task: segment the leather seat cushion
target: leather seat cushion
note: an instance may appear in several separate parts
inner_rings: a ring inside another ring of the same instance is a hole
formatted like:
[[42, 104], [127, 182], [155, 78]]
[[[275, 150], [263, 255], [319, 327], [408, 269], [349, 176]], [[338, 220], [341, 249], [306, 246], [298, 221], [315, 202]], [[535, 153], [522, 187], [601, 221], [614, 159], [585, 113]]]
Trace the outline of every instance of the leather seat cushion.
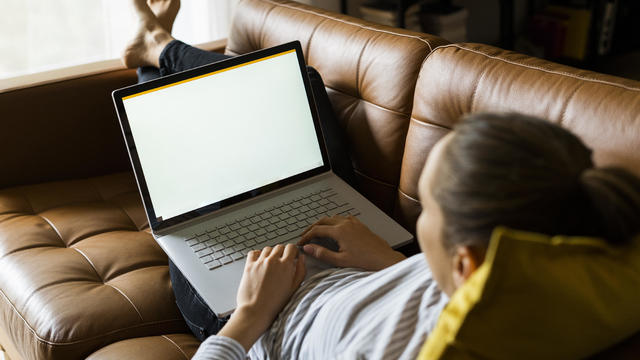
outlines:
[[11, 341], [14, 348], [24, 352], [20, 356], [27, 359], [87, 356], [99, 347], [130, 337], [157, 335], [174, 332], [187, 332], [186, 326], [177, 308], [169, 279], [167, 258], [150, 234], [135, 181], [130, 172], [89, 179], [48, 183], [0, 190], [0, 324], [3, 341]]
[[176, 360], [191, 359], [199, 347], [200, 342], [193, 336], [189, 334], [171, 334], [167, 335], [136, 338], [120, 341], [107, 346], [90, 355], [86, 360], [118, 360], [125, 359], [148, 360], [155, 360], [159, 359], [168, 360]]

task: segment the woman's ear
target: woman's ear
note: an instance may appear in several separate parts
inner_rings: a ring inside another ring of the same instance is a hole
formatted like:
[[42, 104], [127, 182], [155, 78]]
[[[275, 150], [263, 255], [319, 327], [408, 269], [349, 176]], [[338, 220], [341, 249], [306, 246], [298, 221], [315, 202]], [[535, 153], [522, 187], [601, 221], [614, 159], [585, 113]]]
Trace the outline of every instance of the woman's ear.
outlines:
[[452, 270], [453, 283], [456, 289], [463, 285], [466, 280], [473, 274], [483, 261], [483, 254], [481, 254], [474, 248], [467, 246], [457, 246], [452, 259], [453, 263]]

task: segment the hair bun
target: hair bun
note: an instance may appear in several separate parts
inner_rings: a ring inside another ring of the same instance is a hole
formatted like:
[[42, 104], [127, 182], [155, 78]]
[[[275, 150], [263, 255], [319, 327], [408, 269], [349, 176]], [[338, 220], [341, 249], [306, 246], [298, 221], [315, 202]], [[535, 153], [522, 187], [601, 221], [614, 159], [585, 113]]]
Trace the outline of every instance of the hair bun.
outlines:
[[580, 174], [580, 182], [587, 199], [584, 221], [585, 228], [592, 227], [593, 231], [591, 235], [601, 237], [612, 243], [622, 243], [628, 241], [640, 232], [640, 181], [634, 175], [623, 169], [612, 167], [604, 168], [587, 168]]

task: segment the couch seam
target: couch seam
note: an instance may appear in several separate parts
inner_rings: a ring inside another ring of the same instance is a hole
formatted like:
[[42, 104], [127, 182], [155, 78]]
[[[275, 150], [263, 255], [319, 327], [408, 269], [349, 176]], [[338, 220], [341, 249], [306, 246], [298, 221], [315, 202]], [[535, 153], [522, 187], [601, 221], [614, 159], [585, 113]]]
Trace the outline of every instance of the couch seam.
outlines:
[[[94, 181], [95, 178], [92, 179], [88, 179], [88, 183], [89, 182], [100, 197], [103, 203], [109, 204], [115, 207], [115, 208], [119, 208], [130, 221], [134, 228], [140, 231], [140, 230], [131, 217], [127, 211], [119, 204], [113, 201], [114, 198], [122, 195], [134, 192], [135, 191], [127, 191], [117, 194], [109, 199], [106, 199]], [[77, 240], [76, 243], [84, 239]], [[90, 235], [84, 238], [88, 238]]]
[[136, 312], [139, 316], [141, 321], [144, 322], [144, 320], [139, 310], [138, 309], [128, 296], [121, 290], [117, 287], [113, 285], [106, 283], [102, 283], [105, 285], [110, 287], [114, 289], [122, 295], [132, 306]]
[[345, 126], [344, 127], [345, 134], [349, 133], [350, 126], [352, 125], [354, 116], [359, 105], [359, 101], [355, 100], [345, 108], [344, 109], [344, 115], [343, 117]]
[[305, 51], [306, 56], [307, 54], [308, 60], [307, 58], [307, 63], [309, 63], [311, 42], [317, 30], [327, 19], [323, 19], [315, 25], [309, 37], [309, 38]]
[[356, 64], [356, 70], [355, 74], [356, 78], [356, 92], [357, 98], [362, 98], [361, 96], [360, 81], [360, 71], [361, 61], [364, 53], [366, 49], [372, 38], [371, 37], [366, 39], [366, 41], [361, 50]]
[[42, 340], [39, 336], [31, 326], [22, 315], [15, 307], [15, 306], [8, 298], [2, 289], [0, 289], [0, 293], [8, 304], [9, 304], [14, 313], [16, 313], [18, 316], [24, 323], [27, 327], [34, 335], [39, 341]]
[[393, 188], [397, 188], [397, 186], [387, 182], [377, 179], [365, 174], [361, 171], [357, 169], [353, 168], [354, 172], [370, 180], [385, 186]]
[[12, 210], [8, 210], [8, 211], [1, 213], [0, 214], [0, 224], [1, 224], [5, 222], [10, 221], [23, 216], [34, 216], [34, 214], [33, 213], [21, 212]]
[[473, 113], [474, 104], [480, 84], [486, 74], [487, 74], [488, 70], [486, 66], [485, 67], [484, 66], [480, 75], [475, 82], [474, 89], [470, 101], [469, 113]]
[[59, 239], [65, 248], [68, 248], [67, 244], [64, 241], [60, 233], [50, 220], [38, 213], [37, 213], [33, 215], [37, 216], [41, 217], [44, 221], [48, 223], [49, 225], [54, 231], [57, 235]]
[[[132, 230], [131, 228], [112, 228], [108, 230], [99, 230], [95, 232], [91, 232], [87, 234], [84, 236], [76, 238], [73, 242], [70, 242], [67, 246], [67, 247], [71, 247], [76, 245], [80, 242], [88, 239], [95, 236], [107, 233], [114, 232], [120, 232], [124, 231], [129, 232], [140, 232], [140, 231], [134, 223], [132, 227], [136, 230]], [[129, 216], [123, 211], [127, 217]]]
[[438, 124], [428, 121], [426, 121], [420, 120], [412, 116], [410, 119], [410, 121], [418, 124], [425, 127], [430, 126], [450, 131], [451, 129], [452, 128], [448, 127]]
[[264, 14], [264, 18], [259, 31], [259, 45], [258, 43], [256, 47], [261, 48], [263, 48], [264, 41], [265, 35], [264, 30], [267, 20], [267, 19], [270, 14], [275, 8], [275, 6], [273, 6]]
[[94, 190], [102, 201], [104, 202], [108, 202], [107, 201], [102, 193], [94, 182], [93, 180], [96, 178], [90, 178], [85, 180], [89, 183]]
[[14, 313], [16, 313], [21, 320], [22, 320], [29, 330], [34, 335], [38, 342], [53, 346], [60, 346], [71, 345], [92, 340], [102, 337], [106, 335], [110, 335], [118, 332], [140, 327], [157, 324], [170, 322], [177, 321], [185, 321], [181, 318], [172, 319], [150, 322], [148, 322], [143, 324], [133, 325], [125, 328], [113, 330], [103, 334], [79, 340], [68, 342], [55, 342], [43, 339], [37, 333], [15, 307], [14, 305], [8, 298], [2, 289], [0, 289], [0, 294], [10, 306]]
[[398, 190], [400, 194], [404, 196], [410, 200], [411, 200], [419, 204], [420, 204], [420, 201], [417, 199], [407, 194], [398, 187]]
[[162, 335], [162, 337], [174, 345], [182, 354], [185, 358], [185, 359], [189, 360], [189, 358], [183, 350], [172, 340], [165, 335]]
[[265, 0], [263, 1], [268, 2], [275, 6], [284, 7], [297, 11], [308, 13], [346, 24], [378, 32], [415, 39], [424, 43], [429, 47], [429, 51], [432, 52], [432, 47], [429, 41], [421, 37], [414, 35], [403, 34], [387, 30], [376, 29], [370, 26], [365, 25], [356, 23], [333, 17], [310, 10], [296, 7], [286, 4], [282, 3], [278, 3], [271, 0]]
[[59, 280], [44, 284], [38, 287], [33, 289], [29, 295], [24, 298], [25, 307], [31, 300], [38, 293], [45, 289], [56, 286], [61, 285], [66, 285], [74, 283], [79, 283], [95, 285], [96, 287], [101, 285], [94, 280], [80, 279], [66, 279], [64, 280]]
[[[437, 50], [441, 48], [453, 47], [464, 51], [468, 51], [485, 57], [504, 62], [509, 64], [543, 72], [551, 74], [564, 76], [579, 80], [607, 85], [614, 87], [622, 88], [627, 90], [636, 92], [640, 91], [640, 88], [632, 87], [604, 80], [600, 80], [587, 77], [566, 72], [547, 69], [537, 66], [529, 65], [524, 63], [506, 59], [496, 56], [487, 54], [480, 51], [464, 47], [458, 44], [447, 44], [439, 46], [425, 58], [424, 62]], [[533, 57], [527, 57], [530, 59], [547, 60]], [[548, 62], [552, 64], [556, 64], [558, 63]], [[497, 48], [497, 49], [504, 50], [504, 49]], [[525, 54], [513, 53], [523, 55]], [[587, 69], [582, 71], [588, 71]]]
[[25, 200], [29, 206], [31, 210], [31, 213], [35, 215], [36, 213], [32, 203], [31, 202], [29, 198], [24, 190], [22, 190], [21, 193]]
[[169, 266], [165, 263], [161, 263], [163, 264], [157, 265], [145, 266], [141, 267], [125, 272], [119, 274], [113, 277], [106, 281], [109, 282], [113, 281], [116, 279], [122, 276], [133, 273], [134, 272], [143, 270], [151, 268], [160, 267], [165, 267]]
[[559, 121], [559, 125], [564, 126], [564, 120], [566, 113], [571, 101], [580, 88], [581, 90], [583, 83], [579, 83], [567, 98], [563, 105], [563, 107]]
[[78, 249], [74, 247], [69, 247], [80, 254], [81, 254], [90, 265], [94, 271], [100, 282], [104, 283], [104, 279], [103, 278], [98, 272], [92, 261], [91, 261], [85, 253]]
[[132, 306], [143, 322], [144, 322], [144, 320], [139, 310], [138, 309], [128, 296], [118, 288], [116, 286], [109, 284], [105, 283], [103, 277], [101, 276], [100, 275], [92, 261], [90, 260], [86, 254], [79, 249], [78, 249], [74, 247], [68, 247], [79, 253], [87, 261], [94, 271], [100, 281], [103, 285], [109, 286], [111, 287], [121, 294]]
[[352, 97], [357, 99], [357, 101], [361, 101], [386, 111], [396, 114], [396, 115], [409, 116], [411, 115], [411, 113], [407, 113], [396, 110], [391, 109], [384, 106], [380, 105], [359, 97], [355, 96], [344, 91], [329, 85], [325, 84], [325, 87], [337, 92], [338, 92], [344, 95]]
[[[36, 214], [47, 212], [51, 210], [63, 208], [69, 206], [81, 204], [96, 203], [100, 203], [113, 204], [109, 201], [111, 200], [106, 200], [102, 201], [101, 199], [96, 199], [98, 200], [75, 201], [60, 203], [50, 207], [42, 209], [40, 212], [35, 212], [32, 207], [32, 212], [34, 212], [30, 215], [38, 215]], [[131, 190], [133, 191], [129, 191], [118, 194], [118, 196], [123, 195], [130, 193], [139, 193], [135, 190]]]
[[35, 249], [44, 248], [49, 248], [64, 249], [67, 247], [63, 246], [55, 246], [47, 244], [45, 245], [40, 245], [22, 248], [15, 249], [4, 254], [0, 256], [0, 260], [6, 257], [19, 252]]

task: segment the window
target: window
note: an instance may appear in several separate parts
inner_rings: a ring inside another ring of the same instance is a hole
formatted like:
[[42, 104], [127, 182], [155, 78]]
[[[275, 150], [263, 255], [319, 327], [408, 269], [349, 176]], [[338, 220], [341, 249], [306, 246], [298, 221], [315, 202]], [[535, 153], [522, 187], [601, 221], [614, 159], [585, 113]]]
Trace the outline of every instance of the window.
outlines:
[[[4, 0], [0, 15], [0, 83], [4, 79], [56, 69], [105, 60], [119, 58], [125, 45], [135, 32], [137, 21], [129, 0]], [[183, 2], [172, 32], [176, 38], [191, 44], [206, 42], [227, 37], [236, 0], [188, 0]]]

